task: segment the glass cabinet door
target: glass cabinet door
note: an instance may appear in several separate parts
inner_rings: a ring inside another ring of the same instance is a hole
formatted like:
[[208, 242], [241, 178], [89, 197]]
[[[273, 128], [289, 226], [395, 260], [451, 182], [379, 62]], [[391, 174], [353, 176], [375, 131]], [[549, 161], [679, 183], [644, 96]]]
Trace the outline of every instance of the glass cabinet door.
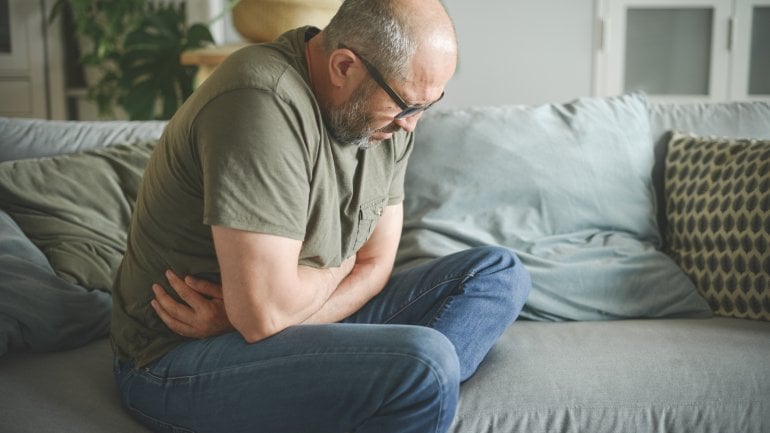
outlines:
[[601, 3], [606, 21], [603, 39], [604, 57], [597, 67], [604, 67], [607, 73], [594, 83], [600, 93], [611, 95], [634, 91], [643, 91], [653, 98], [659, 100], [678, 100], [708, 101], [725, 100], [728, 96], [729, 57], [728, 36], [729, 20], [732, 10], [732, 0], [607, 0]]
[[770, 100], [770, 0], [742, 0], [736, 2], [735, 12], [733, 24], [733, 54], [731, 74], [731, 98], [739, 100], [758, 99]]
[[668, 9], [629, 7], [626, 12], [625, 52], [623, 86], [626, 91], [640, 90], [653, 95], [687, 95], [708, 96], [710, 91], [713, 9], [708, 7]]

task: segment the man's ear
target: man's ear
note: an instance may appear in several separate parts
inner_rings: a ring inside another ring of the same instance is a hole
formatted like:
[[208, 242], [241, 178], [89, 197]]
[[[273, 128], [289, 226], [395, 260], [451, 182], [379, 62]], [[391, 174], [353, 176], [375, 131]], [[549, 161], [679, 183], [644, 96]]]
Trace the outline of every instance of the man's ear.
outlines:
[[340, 48], [333, 51], [330, 56], [329, 63], [329, 72], [330, 80], [335, 87], [344, 87], [351, 79], [355, 79], [355, 76], [360, 68], [353, 53], [349, 50]]

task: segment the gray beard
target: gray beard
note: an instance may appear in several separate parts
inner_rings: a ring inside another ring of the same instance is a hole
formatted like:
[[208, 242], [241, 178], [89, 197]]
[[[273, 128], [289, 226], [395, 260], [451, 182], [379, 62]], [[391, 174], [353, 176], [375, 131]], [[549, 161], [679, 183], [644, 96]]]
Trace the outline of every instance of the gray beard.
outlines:
[[326, 114], [326, 122], [331, 134], [333, 138], [341, 143], [355, 145], [361, 149], [367, 149], [377, 142], [370, 138], [375, 131], [371, 126], [371, 118], [368, 114], [367, 109], [367, 102], [375, 87], [370, 83], [366, 83], [359, 86], [345, 103], [338, 107], [327, 107]]

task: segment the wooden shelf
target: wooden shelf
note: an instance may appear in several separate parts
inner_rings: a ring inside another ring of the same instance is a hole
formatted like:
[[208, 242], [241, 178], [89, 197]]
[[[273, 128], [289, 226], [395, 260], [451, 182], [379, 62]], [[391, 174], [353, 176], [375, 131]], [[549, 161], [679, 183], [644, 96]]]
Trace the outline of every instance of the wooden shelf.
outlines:
[[186, 51], [181, 54], [180, 61], [181, 65], [187, 65], [198, 66], [198, 71], [196, 77], [196, 85], [200, 85], [214, 70], [226, 58], [235, 51], [252, 44], [248, 42], [236, 42], [238, 43], [225, 44]]

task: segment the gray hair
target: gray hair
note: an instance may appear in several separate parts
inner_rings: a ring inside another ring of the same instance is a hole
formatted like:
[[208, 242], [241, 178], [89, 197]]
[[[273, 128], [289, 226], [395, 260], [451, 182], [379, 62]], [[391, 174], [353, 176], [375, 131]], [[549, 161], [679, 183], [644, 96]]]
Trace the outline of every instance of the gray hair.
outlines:
[[411, 61], [416, 49], [415, 30], [407, 14], [399, 12], [391, 0], [344, 0], [338, 11], [324, 30], [325, 36], [324, 48], [328, 53], [338, 48], [341, 43], [353, 49], [377, 67], [384, 76], [399, 80], [403, 80], [407, 78]]

